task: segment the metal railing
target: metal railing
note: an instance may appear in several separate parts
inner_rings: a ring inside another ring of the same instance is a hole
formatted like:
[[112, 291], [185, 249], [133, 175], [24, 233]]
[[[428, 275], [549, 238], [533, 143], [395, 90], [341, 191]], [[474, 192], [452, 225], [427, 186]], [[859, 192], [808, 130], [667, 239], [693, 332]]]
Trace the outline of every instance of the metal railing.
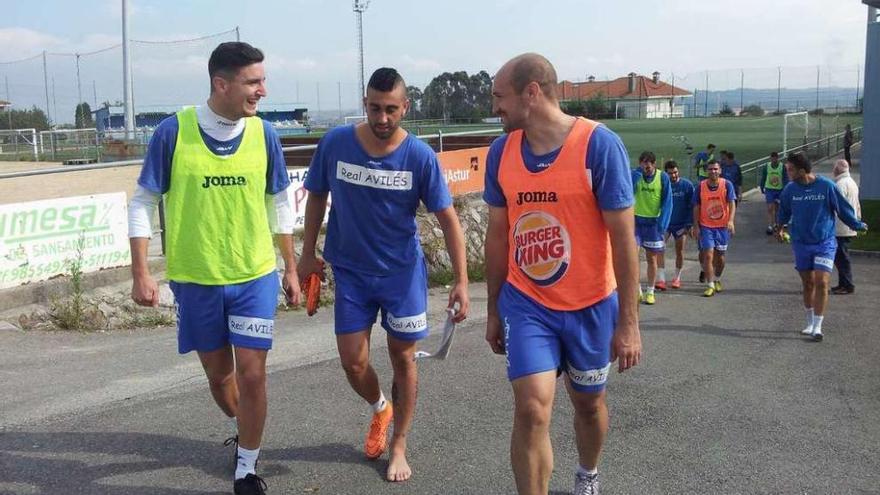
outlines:
[[[835, 155], [843, 150], [843, 137], [846, 132], [841, 132], [785, 150], [780, 153], [780, 159], [784, 160], [789, 153], [804, 152], [810, 160], [815, 161]], [[749, 190], [760, 186], [761, 172], [768, 162], [770, 157], [763, 157], [741, 165], [741, 172], [743, 179], [743, 190]], [[853, 145], [861, 143], [862, 139], [863, 127], [853, 128]]]

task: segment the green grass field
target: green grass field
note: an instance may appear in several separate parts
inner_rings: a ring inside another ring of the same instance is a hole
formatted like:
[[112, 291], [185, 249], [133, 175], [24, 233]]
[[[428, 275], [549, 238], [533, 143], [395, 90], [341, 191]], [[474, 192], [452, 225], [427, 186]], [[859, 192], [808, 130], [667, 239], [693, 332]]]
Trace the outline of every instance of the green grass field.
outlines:
[[[708, 143], [713, 143], [719, 148], [715, 151], [726, 150], [734, 152], [739, 163], [743, 164], [767, 156], [772, 150], [781, 151], [783, 138], [783, 117], [761, 117], [629, 120], [615, 120], [603, 122], [620, 135], [630, 154], [631, 162], [635, 166], [642, 151], [654, 151], [660, 165], [667, 159], [675, 159], [680, 165], [689, 161], [682, 138], [693, 146], [693, 153], [703, 150]], [[823, 137], [842, 131], [847, 122], [858, 128], [862, 125], [862, 117], [858, 115], [836, 117], [810, 117], [810, 140], [817, 139]], [[789, 136], [789, 147], [794, 146], [797, 137]], [[691, 170], [687, 167], [688, 176]]]
[[[718, 147], [716, 151], [727, 150], [734, 152], [739, 163], [744, 165], [751, 161], [767, 157], [772, 150], [781, 151], [783, 144], [783, 116], [766, 116], [762, 117], [693, 118], [673, 119], [611, 120], [602, 122], [620, 135], [629, 153], [632, 166], [637, 166], [638, 158], [642, 151], [653, 151], [657, 157], [658, 166], [670, 159], [677, 160], [684, 175], [692, 177], [691, 160], [685, 149], [685, 140], [693, 147], [692, 156], [705, 148], [706, 144], [713, 143]], [[843, 115], [836, 117], [832, 116], [810, 117], [809, 141], [842, 132], [847, 122], [855, 128], [862, 127], [862, 115]], [[496, 128], [500, 125], [479, 124], [475, 125], [407, 127], [412, 132], [430, 134], [442, 129], [444, 133]], [[803, 129], [790, 129], [789, 148], [802, 143]], [[744, 176], [744, 185], [751, 186], [756, 185], [757, 177], [755, 173]]]
[[860, 202], [862, 213], [862, 220], [868, 224], [869, 230], [866, 235], [861, 235], [855, 238], [850, 245], [852, 249], [857, 249], [875, 251], [880, 251], [880, 200], [864, 200]]

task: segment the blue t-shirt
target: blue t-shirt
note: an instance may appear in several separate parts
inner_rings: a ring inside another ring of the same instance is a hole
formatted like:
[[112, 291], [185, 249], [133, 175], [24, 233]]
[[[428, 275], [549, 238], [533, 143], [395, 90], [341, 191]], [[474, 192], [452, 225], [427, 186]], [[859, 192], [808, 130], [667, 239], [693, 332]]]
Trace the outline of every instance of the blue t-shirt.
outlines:
[[721, 170], [721, 176], [728, 180], [732, 183], [736, 185], [742, 185], [742, 180], [741, 169], [739, 164], [736, 160], [732, 161], [722, 165]]
[[672, 193], [672, 212], [670, 220], [670, 225], [692, 225], [693, 221], [693, 199], [695, 187], [691, 181], [681, 178], [676, 182], [671, 183]]
[[635, 221], [636, 225], [657, 225], [662, 233], [669, 227], [672, 210], [672, 193], [671, 182], [668, 175], [665, 172], [655, 171], [654, 175], [646, 178], [640, 168], [632, 170], [632, 180], [634, 194], [640, 180], [644, 180], [650, 184], [658, 175], [661, 179], [661, 201], [660, 216], [655, 218], [635, 216]]
[[[174, 115], [162, 121], [156, 129], [150, 141], [138, 181], [138, 185], [154, 193], [164, 194], [169, 190], [172, 162], [179, 128], [178, 117]], [[280, 140], [274, 128], [267, 121], [262, 121], [267, 149], [266, 194], [275, 194], [287, 188], [290, 184]], [[217, 141], [206, 134], [200, 129], [200, 133], [207, 147], [215, 154], [221, 156], [231, 155], [236, 152], [242, 140], [243, 132], [230, 141]]]
[[[594, 130], [591, 136], [587, 155], [585, 159], [585, 168], [590, 169], [594, 193], [601, 210], [614, 210], [627, 208], [633, 206], [634, 202], [628, 152], [619, 137], [605, 126], [599, 125]], [[506, 207], [506, 200], [498, 179], [498, 174], [502, 155], [508, 135], [504, 134], [493, 141], [488, 152], [483, 199], [491, 206]], [[525, 137], [522, 141], [521, 151], [523, 160], [527, 169], [534, 173], [552, 166], [562, 147], [543, 155], [534, 155]]]
[[[733, 185], [729, 180], [722, 178], [718, 180], [726, 182], [727, 190], [727, 202], [736, 201], [736, 192]], [[700, 198], [700, 187], [696, 186], [695, 185], [694, 190], [692, 203], [695, 206], [701, 203]], [[710, 185], [708, 186], [711, 191], [715, 191], [720, 185], [713, 187]]]
[[321, 193], [330, 192], [332, 199], [324, 250], [324, 258], [333, 265], [371, 275], [387, 275], [392, 271], [411, 266], [422, 257], [415, 214], [421, 201], [431, 213], [451, 207], [452, 200], [436, 154], [427, 144], [410, 135], [389, 155], [378, 157], [369, 156], [356, 137], [354, 124], [333, 129], [322, 138], [312, 159], [304, 187], [311, 192]]
[[787, 184], [780, 195], [780, 205], [777, 222], [781, 225], [788, 224], [792, 242], [807, 244], [817, 244], [835, 237], [835, 213], [846, 225], [855, 230], [861, 230], [864, 224], [856, 218], [854, 209], [831, 180], [825, 177], [817, 176], [815, 181], [807, 185], [792, 181]]

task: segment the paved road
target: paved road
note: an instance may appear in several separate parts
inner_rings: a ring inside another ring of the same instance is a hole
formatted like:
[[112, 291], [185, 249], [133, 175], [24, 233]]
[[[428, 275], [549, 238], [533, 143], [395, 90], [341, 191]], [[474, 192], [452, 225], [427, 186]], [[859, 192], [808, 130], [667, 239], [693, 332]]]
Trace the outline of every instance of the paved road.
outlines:
[[[825, 322], [825, 341], [817, 344], [800, 337], [803, 320], [799, 288], [789, 247], [769, 241], [764, 232], [763, 204], [754, 195], [741, 206], [723, 293], [711, 299], [700, 298], [694, 250], [689, 251], [685, 288], [658, 296], [658, 305], [640, 310], [645, 354], [641, 367], [610, 379], [611, 431], [601, 466], [604, 494], [665, 493], [880, 493], [880, 344], [876, 303], [880, 296], [880, 260], [856, 257], [857, 292], [850, 296], [833, 296]], [[0, 332], [0, 494], [165, 494], [224, 493], [230, 489], [231, 452], [221, 446], [229, 425], [213, 405], [194, 356], [176, 356], [173, 329], [94, 334]], [[273, 493], [360, 494], [505, 494], [514, 492], [507, 456], [511, 417], [511, 395], [502, 358], [491, 354], [482, 339], [485, 319], [484, 286], [473, 285], [474, 315], [461, 327], [450, 360], [421, 364], [420, 404], [410, 444], [414, 478], [402, 486], [382, 481], [386, 461], [366, 462], [359, 452], [370, 411], [349, 389], [336, 359], [328, 310], [311, 320], [297, 312], [279, 316], [277, 346], [270, 356], [270, 410], [260, 467]], [[560, 386], [552, 429], [557, 462], [550, 493], [568, 493], [575, 466], [570, 408]], [[375, 363], [385, 385], [391, 380], [381, 330], [374, 343]], [[435, 323], [442, 317], [443, 294], [434, 291], [431, 310]]]

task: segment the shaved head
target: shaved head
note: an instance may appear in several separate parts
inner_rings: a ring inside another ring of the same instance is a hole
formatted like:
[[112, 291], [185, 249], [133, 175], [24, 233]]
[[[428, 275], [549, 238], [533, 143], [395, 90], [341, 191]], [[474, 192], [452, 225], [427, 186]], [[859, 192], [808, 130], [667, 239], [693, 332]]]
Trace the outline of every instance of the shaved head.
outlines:
[[515, 57], [506, 63], [499, 71], [500, 74], [503, 71], [509, 72], [510, 80], [514, 90], [518, 93], [522, 93], [525, 88], [532, 82], [536, 82], [545, 95], [553, 100], [556, 100], [557, 74], [552, 64], [542, 55], [535, 53], [526, 53]]

